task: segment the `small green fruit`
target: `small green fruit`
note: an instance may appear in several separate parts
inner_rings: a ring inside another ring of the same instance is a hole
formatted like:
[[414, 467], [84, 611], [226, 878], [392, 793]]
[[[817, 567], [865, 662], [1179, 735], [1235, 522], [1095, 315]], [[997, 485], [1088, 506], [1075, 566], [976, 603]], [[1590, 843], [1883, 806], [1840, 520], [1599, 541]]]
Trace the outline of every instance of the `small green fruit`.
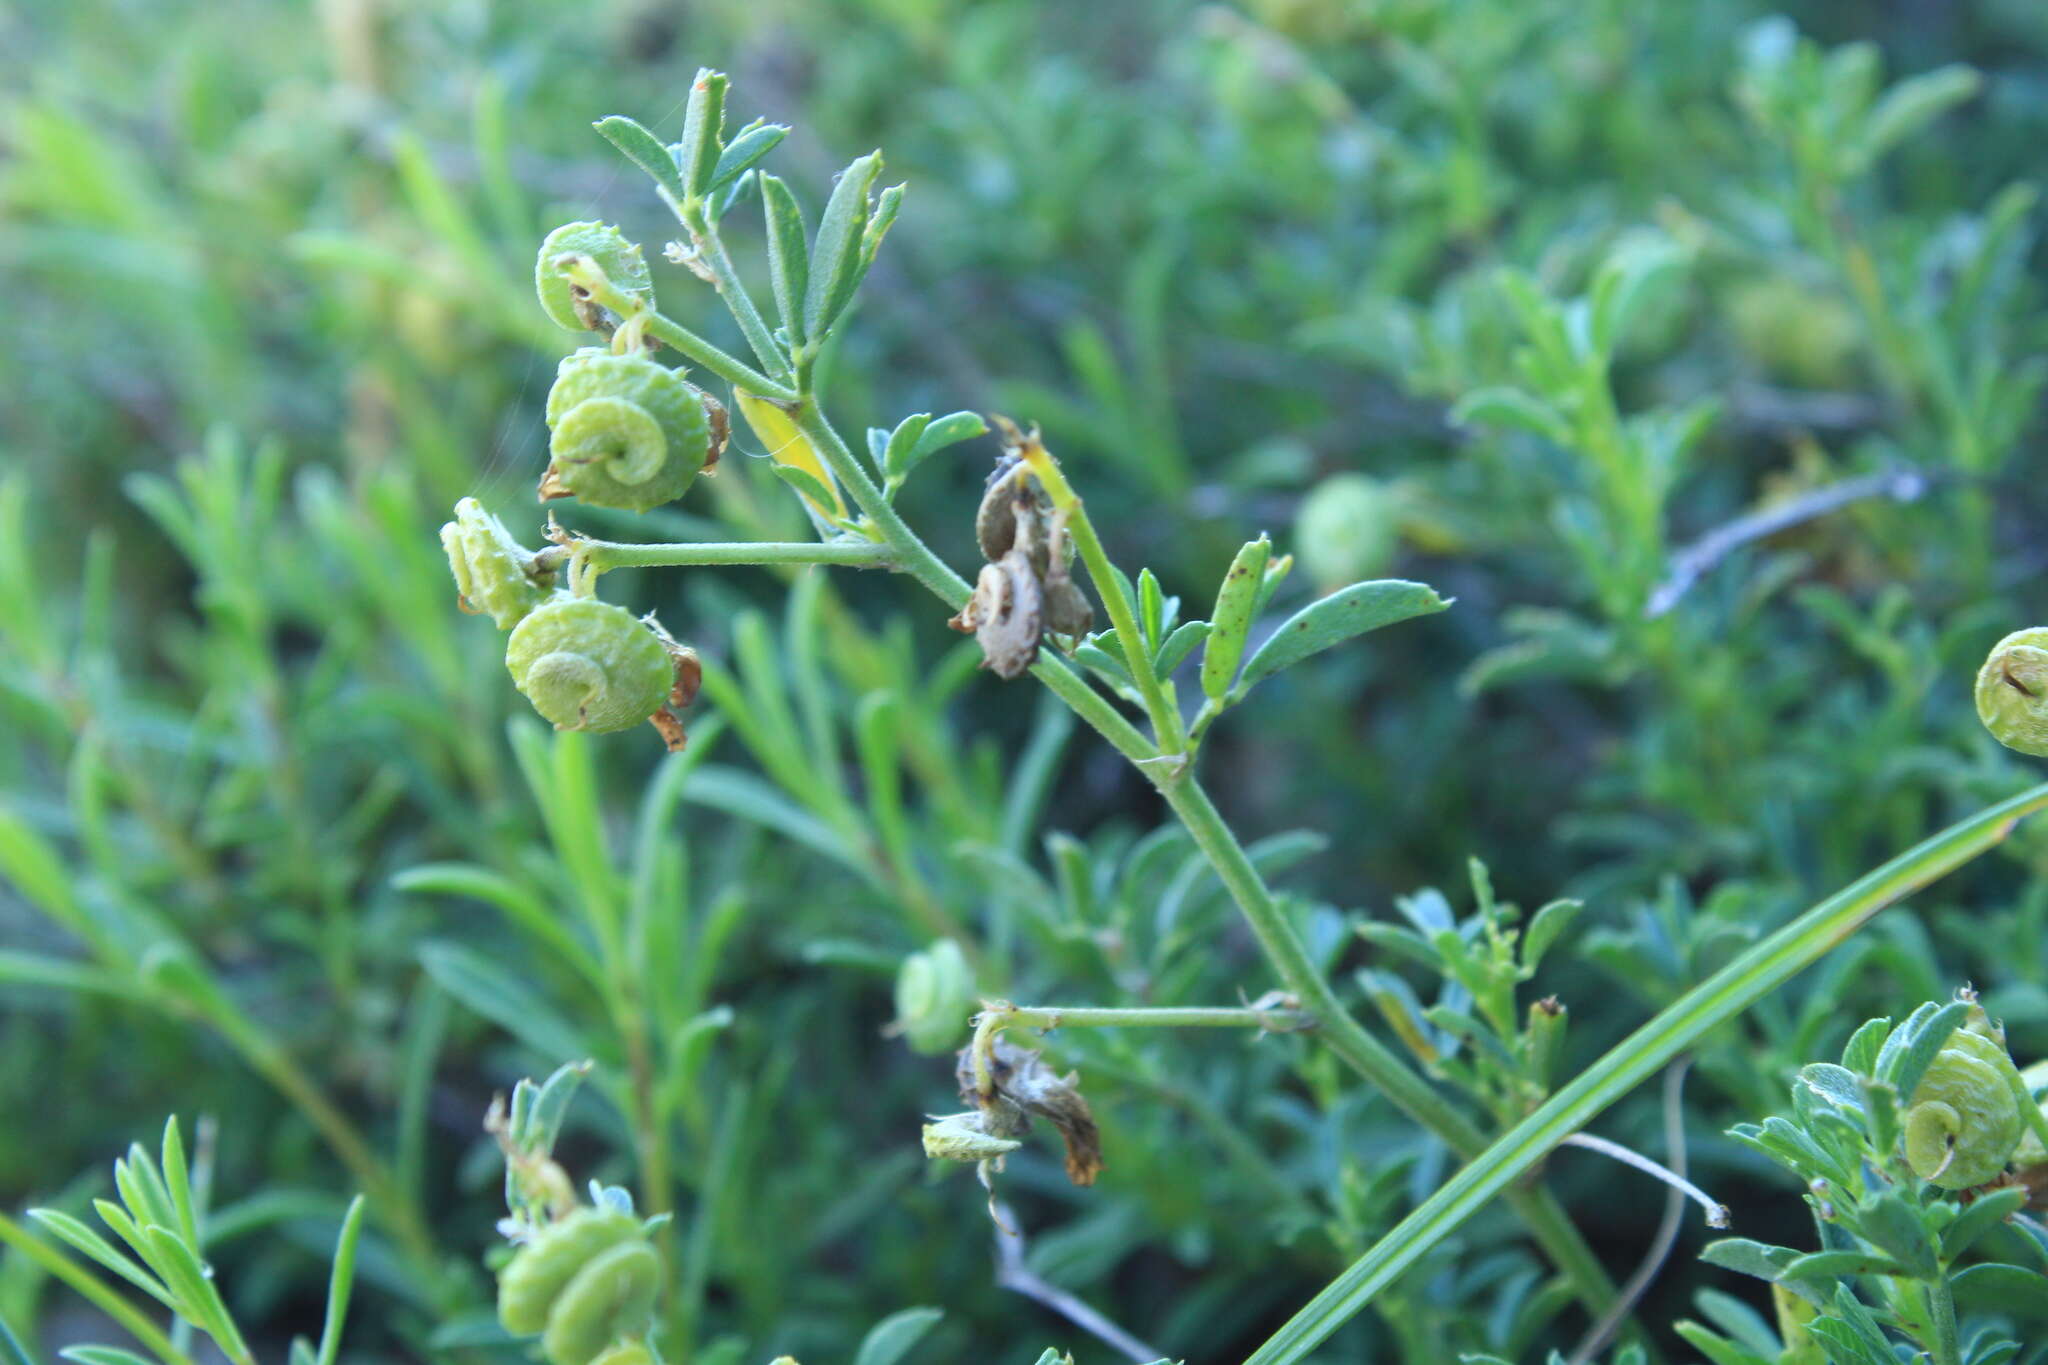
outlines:
[[601, 348], [584, 348], [563, 359], [547, 403], [551, 461], [541, 485], [542, 499], [571, 495], [592, 506], [644, 511], [680, 497], [711, 457], [711, 423], [702, 394], [676, 372], [642, 354], [617, 355]]
[[537, 258], [535, 272], [536, 292], [543, 309], [558, 325], [575, 332], [592, 330], [577, 308], [571, 287], [554, 263], [563, 255], [588, 255], [603, 270], [613, 286], [653, 307], [654, 295], [651, 275], [640, 246], [627, 240], [614, 226], [595, 222], [575, 222], [558, 227], [544, 239]]
[[949, 938], [935, 941], [927, 950], [908, 956], [902, 964], [895, 984], [896, 1028], [914, 1051], [927, 1055], [936, 1055], [962, 1047], [977, 1002], [973, 972], [958, 944]]
[[1318, 590], [1327, 592], [1384, 575], [1392, 563], [1399, 543], [1403, 502], [1395, 488], [1361, 473], [1340, 473], [1324, 480], [1307, 495], [1298, 510], [1294, 532], [1295, 553]]
[[664, 704], [676, 682], [676, 664], [663, 641], [650, 626], [619, 606], [592, 599], [559, 595], [530, 612], [510, 634], [506, 662], [513, 679], [543, 717], [560, 729], [611, 732], [628, 729], [650, 718]]
[[2014, 632], [1997, 643], [1980, 670], [1975, 683], [1975, 706], [1984, 725], [2002, 745], [2030, 755], [2048, 757], [2048, 627], [2036, 627]]
[[1981, 1009], [1972, 1009], [1965, 1023], [1952, 1033], [1917, 1085], [1903, 1114], [1907, 1162], [1918, 1176], [1943, 1189], [1968, 1189], [1992, 1180], [2002, 1172], [2026, 1132], [2026, 1120], [2013, 1099], [2019, 1076], [1999, 1033]]

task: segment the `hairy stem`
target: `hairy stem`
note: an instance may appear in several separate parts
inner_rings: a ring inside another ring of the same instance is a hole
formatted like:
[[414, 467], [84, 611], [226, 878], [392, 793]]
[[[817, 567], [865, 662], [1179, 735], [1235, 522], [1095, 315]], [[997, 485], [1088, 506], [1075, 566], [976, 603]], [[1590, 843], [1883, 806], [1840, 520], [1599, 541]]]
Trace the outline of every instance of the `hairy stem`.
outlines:
[[998, 1016], [1003, 1027], [1022, 1027], [1049, 1031], [1067, 1027], [1250, 1027], [1276, 1032], [1298, 1031], [1313, 1027], [1316, 1021], [1304, 1012], [1278, 1007], [1156, 1007], [1144, 1008], [1019, 1006], [997, 1003], [986, 1012]]
[[[1153, 782], [1188, 829], [1238, 905], [1282, 982], [1317, 1020], [1318, 1033], [1341, 1058], [1399, 1108], [1466, 1158], [1484, 1150], [1487, 1140], [1471, 1119], [1350, 1017], [1309, 956], [1307, 948], [1207, 796], [1176, 754], [1173, 773], [1159, 772], [1161, 752], [1065, 661], [1042, 653], [1032, 672]], [[969, 596], [968, 584], [936, 555], [899, 514], [820, 409], [813, 394], [789, 405], [796, 424], [894, 554], [896, 564], [956, 610]], [[1505, 1196], [1551, 1260], [1596, 1314], [1614, 1298], [1614, 1285], [1559, 1204], [1544, 1190], [1518, 1186]], [[656, 313], [649, 316], [648, 331], [663, 338], [682, 337], [697, 345], [708, 345]], [[690, 345], [670, 341], [689, 355]], [[1119, 595], [1105, 587], [1106, 600]]]
[[535, 558], [544, 568], [579, 559], [588, 571], [596, 573], [624, 567], [752, 566], [825, 564], [862, 568], [889, 568], [894, 552], [883, 543], [856, 541], [808, 542], [700, 542], [637, 544], [581, 539], [569, 545], [544, 549]]

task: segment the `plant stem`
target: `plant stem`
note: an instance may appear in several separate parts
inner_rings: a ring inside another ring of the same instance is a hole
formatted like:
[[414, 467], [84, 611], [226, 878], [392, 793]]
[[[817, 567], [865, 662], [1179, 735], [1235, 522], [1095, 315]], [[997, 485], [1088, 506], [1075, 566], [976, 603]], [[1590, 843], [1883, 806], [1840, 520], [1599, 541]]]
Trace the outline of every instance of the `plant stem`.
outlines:
[[1926, 1296], [1935, 1339], [1930, 1345], [1930, 1365], [1961, 1365], [1962, 1359], [1955, 1309], [1947, 1275], [1945, 1271], [1927, 1286]]
[[1164, 754], [1183, 753], [1188, 745], [1179, 713], [1167, 696], [1153, 666], [1143, 634], [1084, 505], [1035, 433], [1024, 437], [1017, 450], [1052, 501], [1056, 518], [1064, 518], [1067, 528], [1113, 623], [1129, 671], [1136, 682]]
[[[1318, 1033], [1340, 1057], [1400, 1109], [1468, 1159], [1485, 1148], [1486, 1137], [1464, 1113], [1355, 1022], [1336, 997], [1254, 867], [1178, 754], [1165, 756], [1065, 661], [1043, 653], [1031, 671], [1158, 787], [1230, 891], [1283, 983], [1318, 1021]], [[897, 564], [956, 610], [968, 599], [968, 587], [901, 518], [809, 393], [792, 409], [792, 419], [895, 554]], [[1547, 1191], [1519, 1186], [1506, 1196], [1545, 1253], [1596, 1314], [1613, 1299], [1614, 1285], [1559, 1204]], [[659, 336], [665, 321], [657, 312], [647, 324]], [[1171, 773], [1158, 771], [1162, 757], [1177, 759]], [[1057, 485], [1067, 486], [1053, 465]]]
[[781, 380], [794, 379], [794, 372], [782, 347], [775, 342], [773, 335], [740, 278], [714, 222], [705, 214], [700, 203], [678, 208], [678, 217], [691, 236], [699, 256], [710, 269], [714, 284], [734, 317], [759, 361]]
[[1280, 1365], [1302, 1359], [1382, 1289], [1492, 1198], [1540, 1163], [1560, 1143], [1713, 1028], [1731, 1018], [1836, 947], [1881, 910], [1998, 845], [2021, 818], [2048, 807], [2048, 784], [2041, 785], [1964, 820], [1905, 852], [1809, 910], [1668, 1006], [1495, 1142], [1408, 1215], [1247, 1359], [1247, 1365]]
[[0, 1238], [99, 1308], [168, 1365], [194, 1365], [191, 1357], [181, 1350], [139, 1310], [65, 1255], [34, 1236], [0, 1212]]
[[538, 563], [548, 566], [579, 558], [589, 571], [599, 573], [621, 567], [742, 566], [827, 564], [861, 568], [890, 568], [894, 552], [886, 545], [870, 541], [793, 542], [721, 542], [637, 544], [581, 539], [567, 546], [544, 549], [535, 557]]
[[1313, 1027], [1316, 1019], [1298, 1010], [1255, 1006], [1233, 1007], [1158, 1007], [1148, 1008], [1017, 1006], [997, 1002], [986, 1012], [999, 1016], [1003, 1027], [1022, 1027], [1050, 1031], [1065, 1027], [1250, 1027], [1275, 1032], [1301, 1031]]
[[619, 291], [590, 257], [578, 257], [562, 269], [562, 275], [589, 293], [592, 299], [627, 321], [642, 317], [645, 331], [724, 379], [748, 391], [783, 402], [793, 402], [797, 395], [788, 385], [768, 377], [662, 313], [647, 308], [644, 303]]

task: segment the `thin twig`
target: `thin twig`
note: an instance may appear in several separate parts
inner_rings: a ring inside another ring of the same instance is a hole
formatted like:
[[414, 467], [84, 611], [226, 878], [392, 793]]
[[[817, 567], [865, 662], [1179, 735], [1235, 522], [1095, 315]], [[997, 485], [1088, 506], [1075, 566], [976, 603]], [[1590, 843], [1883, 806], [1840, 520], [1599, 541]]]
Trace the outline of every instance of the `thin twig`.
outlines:
[[992, 1205], [992, 1212], [999, 1212], [996, 1239], [996, 1282], [998, 1286], [1022, 1294], [1057, 1313], [1139, 1365], [1163, 1359], [1163, 1353], [1152, 1348], [1073, 1295], [1048, 1282], [1025, 1266], [1025, 1243], [1021, 1234], [1013, 1230], [1018, 1221], [1007, 1207]]
[[1710, 569], [1736, 549], [1859, 500], [1883, 496], [1903, 502], [1914, 501], [1924, 494], [1929, 484], [1929, 476], [1915, 469], [1901, 469], [1837, 482], [1722, 524], [1673, 556], [1667, 577], [1649, 596], [1644, 615], [1653, 618], [1666, 613]]
[[[1687, 1195], [1677, 1185], [1669, 1186], [1661, 1220], [1638, 1268], [1623, 1286], [1616, 1302], [1598, 1319], [1570, 1357], [1569, 1365], [1584, 1365], [1604, 1347], [1653, 1282], [1671, 1252], [1682, 1225]], [[1692, 1061], [1689, 1055], [1677, 1058], [1665, 1071], [1663, 1093], [1666, 1156], [1672, 1171], [1683, 1179], [1688, 1165], [1682, 1106], [1683, 1081]]]

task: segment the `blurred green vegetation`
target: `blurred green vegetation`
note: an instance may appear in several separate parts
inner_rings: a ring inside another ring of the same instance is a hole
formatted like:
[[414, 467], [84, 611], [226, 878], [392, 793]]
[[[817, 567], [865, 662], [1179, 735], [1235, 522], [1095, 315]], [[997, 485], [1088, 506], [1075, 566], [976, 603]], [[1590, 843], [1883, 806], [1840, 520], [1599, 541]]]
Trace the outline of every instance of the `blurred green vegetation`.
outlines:
[[[476, 494], [532, 541], [545, 386], [564, 341], [531, 300], [532, 250], [557, 221], [599, 217], [660, 243], [660, 206], [587, 125], [618, 111], [672, 136], [699, 64], [734, 74], [734, 113], [794, 123], [780, 170], [816, 204], [846, 158], [879, 144], [911, 197], [828, 367], [836, 410], [861, 426], [967, 407], [1041, 421], [1119, 556], [1198, 596], [1261, 528], [1286, 545], [1304, 500], [1335, 477], [1354, 501], [1309, 523], [1335, 580], [1398, 571], [1458, 597], [1454, 611], [1302, 667], [1218, 730], [1209, 759], [1219, 797], [1362, 1012], [1457, 997], [1355, 934], [1359, 921], [1467, 914], [1466, 858], [1484, 857], [1504, 898], [1588, 902], [1535, 981], [1571, 1008], [1562, 1075], [1812, 898], [2027, 776], [1974, 722], [1967, 684], [1988, 645], [2044, 612], [2040, 400], [2048, 344], [2035, 172], [2048, 126], [2048, 19], [2038, 5], [1641, 5], [1573, 0], [1247, 0], [1239, 5], [907, 0], [71, 3], [0, 12], [0, 786], [0, 1202], [76, 1208], [104, 1189], [108, 1161], [171, 1114], [214, 1119], [212, 1255], [260, 1354], [317, 1321], [326, 1253], [351, 1192], [371, 1195], [353, 1356], [511, 1360], [486, 1311], [498, 1164], [480, 1121], [492, 1092], [582, 1055], [599, 1062], [562, 1159], [677, 1212], [695, 1359], [840, 1358], [885, 1314], [916, 1303], [947, 1310], [918, 1358], [1028, 1358], [1046, 1340], [1106, 1359], [1076, 1328], [996, 1284], [979, 1192], [922, 1169], [916, 1120], [951, 1107], [951, 1070], [884, 1034], [896, 964], [940, 935], [969, 944], [982, 991], [1040, 1003], [1225, 1003], [1272, 986], [1218, 887], [1146, 786], [1024, 686], [996, 684], [904, 584], [750, 570], [615, 576], [709, 661], [690, 752], [662, 761], [646, 735], [549, 738], [505, 683], [495, 633], [458, 615], [433, 532], [457, 497]], [[1102, 1033], [1049, 1040], [1082, 1073], [1105, 1130], [1109, 1173], [1081, 1192], [1034, 1150], [1005, 1179], [1036, 1271], [1173, 1356], [1240, 1357], [1444, 1173], [1448, 1155], [1299, 1039]], [[1767, 1240], [1802, 1221], [1792, 1188], [1721, 1130], [1773, 1110], [1798, 1064], [1835, 1053], [1854, 1021], [1976, 982], [2024, 1061], [2048, 1053], [2048, 844], [2023, 834], [2004, 857], [1899, 912], [1701, 1051], [1685, 1103], [1694, 1175]], [[1330, 1359], [1431, 1361], [1568, 1344], [1584, 1329], [1505, 1218], [1468, 1228], [1332, 1344]], [[733, 454], [708, 492], [642, 520], [572, 509], [570, 525], [645, 538], [796, 536], [804, 520], [761, 461]], [[1618, 1279], [1651, 1241], [1658, 1198], [1575, 1152], [1551, 1176]], [[935, 458], [902, 503], [959, 564], [990, 447]], [[59, 1343], [79, 1334], [37, 1267], [0, 1256], [0, 1319]], [[1640, 1314], [1655, 1341], [1702, 1289], [1754, 1293], [1684, 1252]], [[665, 307], [729, 341], [707, 292], [657, 260]], [[1673, 573], [1716, 530], [1802, 505], [1814, 513]], [[1658, 1151], [1664, 1115], [1645, 1092], [1606, 1129]], [[624, 978], [585, 968], [614, 923]], [[658, 1073], [659, 1113], [633, 1110], [634, 1069]]]

